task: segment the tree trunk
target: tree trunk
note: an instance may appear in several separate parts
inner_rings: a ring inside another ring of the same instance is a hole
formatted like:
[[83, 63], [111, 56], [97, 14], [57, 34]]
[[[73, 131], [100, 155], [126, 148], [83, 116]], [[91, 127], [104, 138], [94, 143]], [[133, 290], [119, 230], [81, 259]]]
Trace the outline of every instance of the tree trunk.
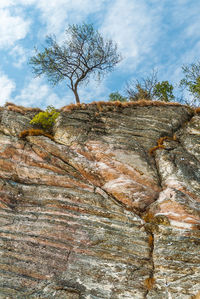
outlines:
[[72, 90], [75, 96], [76, 102], [76, 104], [80, 103], [79, 94], [78, 96], [77, 88], [73, 89]]

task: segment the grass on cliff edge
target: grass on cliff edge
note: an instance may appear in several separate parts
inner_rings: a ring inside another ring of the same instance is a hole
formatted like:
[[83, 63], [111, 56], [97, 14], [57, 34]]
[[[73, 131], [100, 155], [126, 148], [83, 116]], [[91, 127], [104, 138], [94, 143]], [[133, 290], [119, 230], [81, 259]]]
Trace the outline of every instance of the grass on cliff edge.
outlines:
[[[185, 105], [175, 102], [152, 101], [147, 100], [139, 100], [141, 101], [129, 102], [122, 102], [118, 101], [112, 102], [103, 102], [105, 101], [94, 102], [87, 104], [83, 103], [79, 104], [73, 104], [67, 105], [59, 109], [57, 109], [58, 111], [69, 112], [74, 110], [83, 109], [83, 110], [95, 108], [99, 111], [103, 111], [105, 107], [106, 108], [111, 111], [116, 109], [117, 108], [123, 108], [134, 107], [157, 106], [181, 106], [187, 108], [191, 110], [191, 112], [199, 114], [200, 112], [200, 107], [193, 107]], [[38, 112], [36, 113], [43, 111], [39, 108], [29, 108], [13, 104], [13, 103], [8, 102], [4, 105], [8, 110], [17, 112], [23, 114], [25, 114], [29, 112]], [[0, 109], [3, 110], [3, 107]]]
[[185, 107], [189, 109], [194, 112], [199, 113], [198, 109], [200, 110], [200, 106], [199, 108], [193, 108], [189, 106], [174, 102], [152, 101], [146, 100], [145, 100], [138, 100], [140, 101], [130, 102], [122, 102], [118, 101], [108, 102], [101, 101], [97, 102], [93, 102], [88, 104], [81, 103], [83, 104], [71, 104], [63, 107], [59, 110], [66, 112], [64, 111], [70, 111], [80, 109], [86, 110], [84, 109], [89, 109], [96, 106], [97, 110], [102, 111], [104, 107], [110, 108], [108, 109], [111, 110], [117, 107], [122, 108], [126, 108], [136, 106], [134, 107], [157, 106], [180, 106]]

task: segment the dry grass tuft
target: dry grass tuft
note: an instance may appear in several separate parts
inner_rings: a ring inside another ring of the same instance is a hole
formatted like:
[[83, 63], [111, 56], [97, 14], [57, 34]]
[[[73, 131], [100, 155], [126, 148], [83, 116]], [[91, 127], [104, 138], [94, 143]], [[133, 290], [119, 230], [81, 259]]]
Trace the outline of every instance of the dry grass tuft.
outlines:
[[97, 108], [99, 112], [103, 111], [103, 109], [102, 102], [98, 102], [96, 103], [97, 107]]
[[71, 111], [76, 109], [77, 105], [75, 104], [72, 104], [65, 106], [60, 109], [65, 112], [67, 111]]
[[153, 287], [155, 283], [155, 279], [152, 277], [145, 279], [144, 284], [146, 288], [146, 289], [151, 290]]
[[62, 106], [61, 111], [67, 112], [65, 111], [71, 111], [79, 109], [83, 109], [84, 110], [87, 106], [87, 104], [81, 103], [83, 104], [79, 103], [77, 104], [71, 104], [63, 107]]
[[158, 149], [164, 149], [165, 148], [164, 145], [159, 145], [155, 146], [153, 148], [149, 149], [149, 154], [151, 155]]
[[14, 103], [10, 102], [6, 102], [4, 106], [6, 107], [9, 106], [16, 106]]
[[167, 140], [177, 141], [177, 138], [175, 134], [174, 133], [173, 137], [167, 136], [162, 137], [157, 140], [157, 146], [155, 146], [149, 150], [149, 154], [151, 155], [158, 149], [163, 149], [165, 148], [163, 144], [164, 141]]
[[200, 112], [200, 107], [198, 107], [193, 111], [197, 114], [199, 114]]
[[122, 102], [118, 101], [110, 102], [98, 101], [100, 102], [94, 102], [87, 104], [71, 104], [67, 106], [62, 107], [61, 110], [62, 111], [70, 111], [80, 109], [89, 109], [96, 106], [99, 111], [103, 111], [103, 108], [106, 107], [116, 107], [120, 108], [135, 107], [155, 106], [180, 106], [189, 108], [189, 106], [183, 105], [179, 103], [171, 102], [156, 101], [142, 100], [138, 100], [140, 101], [128, 102]]
[[151, 212], [147, 212], [149, 213], [146, 213], [143, 219], [144, 219], [146, 223], [150, 223], [154, 222], [155, 218], [155, 215]]
[[29, 108], [13, 104], [14, 103], [6, 102], [5, 107], [8, 109], [6, 110], [12, 111], [23, 114], [24, 115], [28, 112], [39, 112], [43, 111], [39, 108]]
[[25, 113], [25, 111], [18, 106], [12, 105], [8, 105], [7, 108], [7, 110], [16, 112], [24, 115]]
[[177, 141], [177, 138], [175, 134], [174, 133], [173, 137], [166, 136], [159, 138], [159, 140], [157, 142], [158, 146], [161, 145], [163, 145], [163, 142], [166, 140]]
[[152, 235], [149, 235], [148, 242], [149, 246], [152, 247], [154, 242], [154, 239]]
[[20, 131], [19, 137], [22, 138], [26, 138], [28, 136], [42, 136], [40, 135], [50, 138], [52, 140], [54, 140], [53, 136], [47, 133], [40, 129], [27, 129], [29, 130], [25, 130], [21, 132]]
[[191, 299], [200, 299], [200, 291], [195, 295], [190, 298]]

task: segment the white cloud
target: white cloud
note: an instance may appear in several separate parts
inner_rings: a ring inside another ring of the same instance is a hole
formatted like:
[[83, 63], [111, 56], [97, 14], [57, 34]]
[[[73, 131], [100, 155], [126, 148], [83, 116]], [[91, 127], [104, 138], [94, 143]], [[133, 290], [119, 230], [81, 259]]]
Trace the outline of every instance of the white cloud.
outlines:
[[39, 78], [34, 78], [36, 79], [31, 79], [26, 86], [22, 89], [20, 94], [15, 97], [14, 102], [27, 107], [34, 107], [36, 106], [45, 108], [45, 107], [49, 105], [53, 105], [58, 108], [62, 106], [66, 105], [66, 101], [68, 100], [68, 97], [63, 98], [59, 98], [52, 90], [47, 84], [45, 84], [43, 79]]
[[85, 17], [91, 13], [95, 12], [99, 10], [101, 6], [101, 1], [85, 0], [84, 1], [80, 0], [73, 0], [75, 1], [67, 0], [61, 0], [53, 1], [45, 0], [36, 1], [37, 8], [41, 10], [42, 14], [43, 21], [47, 24], [47, 30], [52, 33], [52, 32], [57, 33], [66, 29], [65, 27], [63, 28], [64, 24], [71, 22], [76, 23], [84, 20]]
[[11, 94], [15, 89], [16, 86], [14, 81], [8, 78], [9, 77], [2, 73], [0, 73], [0, 105], [4, 105], [6, 101], [10, 101]]
[[15, 16], [10, 13], [9, 9], [4, 9], [0, 7], [0, 48], [9, 47], [13, 45], [17, 40], [23, 39], [26, 35], [29, 29], [30, 22], [26, 20], [25, 20], [20, 16], [19, 15]]
[[41, 22], [46, 26], [42, 28], [42, 35], [50, 34], [54, 34], [58, 36], [62, 34], [66, 28], [69, 23], [78, 23], [84, 21], [89, 14], [98, 12], [101, 8], [105, 1], [105, 0], [98, 1], [88, 0], [73, 0], [75, 1], [67, 0], [59, 0], [55, 1], [43, 0], [37, 1], [39, 0], [16, 0], [15, 5], [19, 4], [22, 5], [35, 5], [33, 6], [41, 12], [38, 16]]
[[[127, 81], [129, 77], [148, 74], [152, 68], [157, 66], [162, 79], [177, 82], [182, 77], [181, 64], [193, 62], [200, 50], [200, 44], [199, 40], [200, 34], [199, 28], [200, 22], [199, 16], [200, 12], [200, 6], [195, 5], [195, 0], [162, 1], [154, 0], [107, 0], [58, 0], [54, 1], [44, 0], [0, 0], [0, 48], [13, 47], [6, 52], [13, 56], [11, 61], [5, 54], [4, 67], [8, 67], [8, 61], [18, 68], [25, 67], [24, 61], [32, 54], [27, 52], [28, 47], [33, 48], [32, 41], [39, 46], [44, 40], [44, 35], [54, 33], [58, 41], [62, 41], [65, 30], [68, 24], [84, 22], [94, 22], [95, 27], [99, 28], [103, 35], [116, 41], [124, 59], [118, 66], [112, 78], [113, 86], [116, 82], [116, 89], [121, 88], [117, 85], [120, 78]], [[56, 90], [40, 79], [34, 79], [28, 81], [26, 86], [15, 99], [18, 103], [27, 106], [46, 106], [53, 103], [58, 107], [74, 101], [73, 93], [66, 88], [65, 100], [56, 95]], [[93, 100], [103, 100], [110, 92], [106, 79], [98, 85], [91, 79], [87, 87], [80, 86], [79, 91], [81, 101], [86, 102]], [[4, 75], [2, 81], [7, 88], [8, 99], [16, 84]], [[17, 42], [25, 37], [29, 37], [23, 42]], [[6, 93], [6, 88], [1, 88], [1, 92]], [[20, 80], [26, 81], [22, 76]], [[16, 72], [16, 76], [22, 75]]]
[[0, 3], [0, 9], [3, 8], [9, 7], [10, 6], [14, 4], [14, 1], [12, 0], [1, 0]]
[[[17, 96], [10, 101], [14, 102], [14, 103], [22, 105], [26, 107], [40, 107], [44, 108], [48, 106], [48, 105], [52, 105], [58, 108], [62, 107], [71, 103], [75, 103], [75, 98], [73, 93], [66, 85], [66, 93], [60, 98], [53, 90], [53, 88], [45, 83], [44, 79], [40, 78], [34, 78], [29, 80], [25, 86]], [[106, 86], [106, 78], [102, 82], [98, 82], [93, 79], [90, 80], [87, 86], [79, 86], [78, 91], [80, 98], [82, 103], [86, 103], [91, 102], [95, 100], [107, 100], [107, 96], [110, 91]]]
[[[108, 99], [108, 95], [110, 92], [109, 88], [106, 85], [106, 77], [100, 82], [97, 81], [92, 78], [89, 81], [88, 85], [86, 86], [80, 86], [78, 90], [81, 102], [86, 103], [94, 101], [105, 101]], [[74, 95], [73, 97], [73, 103], [74, 101]]]
[[108, 9], [107, 15], [104, 20], [101, 30], [103, 34], [117, 42], [119, 46], [119, 50], [121, 51], [124, 58], [123, 62], [125, 66], [131, 68], [136, 67], [143, 58], [143, 57], [149, 53], [157, 40], [159, 32], [159, 28], [158, 23], [159, 15], [158, 10], [156, 16], [153, 10], [148, 7], [147, 2], [142, 0], [141, 1], [133, 0], [132, 1], [126, 0], [114, 0]]
[[176, 8], [174, 12], [174, 20], [177, 20], [179, 26], [182, 25], [179, 37], [179, 43], [181, 43], [183, 47], [185, 47], [184, 51], [182, 51], [180, 58], [182, 63], [192, 63], [197, 61], [195, 60], [199, 60], [200, 42], [199, 43], [200, 37], [200, 29], [199, 31], [200, 23], [200, 17], [199, 19], [200, 11], [200, 6], [198, 5], [192, 5], [191, 6], [192, 2], [188, 3], [186, 0], [185, 3], [179, 3]]
[[27, 51], [22, 47], [18, 45], [16, 45], [9, 53], [12, 57], [14, 60], [14, 61], [13, 65], [18, 68], [21, 68], [23, 64], [27, 61], [28, 55]]

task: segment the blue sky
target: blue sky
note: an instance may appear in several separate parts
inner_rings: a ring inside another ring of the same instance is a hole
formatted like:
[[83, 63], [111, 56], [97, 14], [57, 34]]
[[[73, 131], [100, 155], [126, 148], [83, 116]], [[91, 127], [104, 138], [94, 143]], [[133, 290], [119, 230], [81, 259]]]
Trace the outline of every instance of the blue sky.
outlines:
[[53, 105], [58, 108], [74, 102], [74, 97], [64, 81], [56, 87], [52, 87], [45, 77], [35, 78], [31, 71], [31, 67], [27, 63], [28, 59], [34, 54], [34, 46], [41, 47], [45, 42], [46, 35], [55, 34], [58, 41], [62, 41], [68, 24], [93, 23], [105, 38], [111, 38], [117, 43], [123, 59], [113, 72], [107, 75], [100, 84], [91, 77], [89, 84], [85, 87], [81, 86], [79, 90], [81, 101], [86, 103], [96, 100], [107, 100], [110, 93], [116, 91], [123, 93], [127, 80], [136, 79], [147, 76], [155, 67], [158, 71], [158, 77], [160, 81], [168, 79], [170, 83], [177, 84], [183, 76], [181, 66], [200, 60], [200, 4], [198, 0], [93, 0], [0, 0], [0, 103], [1, 107], [7, 101], [20, 105], [44, 108], [49, 105]]

